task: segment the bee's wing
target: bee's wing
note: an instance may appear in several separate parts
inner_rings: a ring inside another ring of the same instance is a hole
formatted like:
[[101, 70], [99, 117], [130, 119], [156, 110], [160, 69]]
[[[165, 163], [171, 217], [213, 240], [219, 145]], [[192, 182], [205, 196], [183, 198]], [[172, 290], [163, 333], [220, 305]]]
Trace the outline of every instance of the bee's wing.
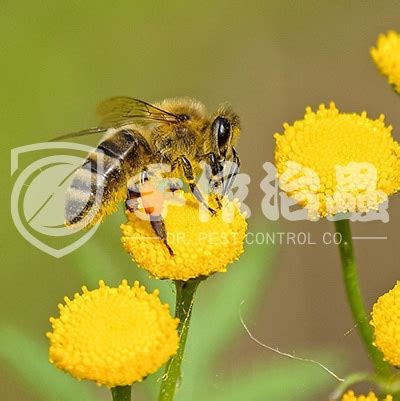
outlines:
[[57, 141], [66, 139], [71, 138], [89, 135], [93, 134], [102, 133], [106, 132], [108, 128], [102, 127], [95, 127], [87, 129], [76, 132], [61, 135], [51, 139], [50, 141]]
[[102, 102], [98, 105], [97, 112], [100, 118], [100, 125], [107, 127], [114, 127], [130, 123], [148, 124], [155, 121], [173, 123], [181, 121], [183, 117], [161, 109], [148, 103], [134, 98], [126, 97], [112, 97]]
[[109, 127], [118, 128], [124, 125], [136, 123], [139, 124], [148, 124], [155, 121], [169, 123], [175, 123], [180, 121], [185, 118], [161, 109], [144, 101], [128, 97], [112, 97], [100, 103], [97, 108], [97, 112], [100, 118], [100, 126], [91, 128], [76, 132], [65, 134], [52, 139], [54, 141], [77, 137], [106, 132]]

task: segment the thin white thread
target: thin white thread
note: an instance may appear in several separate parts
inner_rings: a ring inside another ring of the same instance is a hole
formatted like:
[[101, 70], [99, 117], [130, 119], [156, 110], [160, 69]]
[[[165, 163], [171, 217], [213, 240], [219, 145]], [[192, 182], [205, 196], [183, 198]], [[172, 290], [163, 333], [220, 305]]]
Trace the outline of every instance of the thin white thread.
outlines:
[[359, 324], [355, 324], [354, 326], [349, 329], [349, 330], [344, 333], [344, 336], [348, 336], [347, 335], [351, 334], [358, 325]]
[[281, 356], [288, 357], [288, 358], [304, 362], [307, 362], [315, 364], [319, 366], [338, 381], [340, 382], [344, 382], [344, 378], [341, 378], [332, 371], [327, 367], [321, 363], [312, 359], [304, 358], [297, 357], [288, 353], [284, 352], [278, 350], [278, 348], [274, 348], [263, 343], [254, 336], [253, 335], [245, 323], [243, 319], [241, 311], [241, 307], [244, 303], [244, 299], [241, 303], [239, 311], [239, 315], [241, 323], [251, 340], [252, 340], [259, 345], [271, 351], [276, 353]]

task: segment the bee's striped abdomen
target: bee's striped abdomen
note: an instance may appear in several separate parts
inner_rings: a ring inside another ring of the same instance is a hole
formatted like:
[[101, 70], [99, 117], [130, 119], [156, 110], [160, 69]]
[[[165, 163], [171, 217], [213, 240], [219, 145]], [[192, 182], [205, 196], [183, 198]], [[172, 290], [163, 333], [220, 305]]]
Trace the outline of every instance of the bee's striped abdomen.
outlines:
[[66, 223], [70, 225], [80, 223], [85, 225], [97, 222], [104, 214], [108, 214], [115, 210], [119, 202], [126, 198], [126, 184], [129, 177], [137, 173], [146, 163], [151, 152], [149, 145], [143, 136], [137, 131], [129, 129], [124, 129], [114, 133], [101, 142], [93, 152], [89, 154], [84, 164], [76, 171], [66, 195], [65, 208]]

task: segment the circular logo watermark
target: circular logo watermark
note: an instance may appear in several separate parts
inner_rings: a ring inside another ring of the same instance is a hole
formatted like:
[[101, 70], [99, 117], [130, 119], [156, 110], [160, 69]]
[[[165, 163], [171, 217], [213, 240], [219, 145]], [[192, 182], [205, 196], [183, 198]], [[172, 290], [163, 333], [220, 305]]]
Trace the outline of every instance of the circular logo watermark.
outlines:
[[[11, 175], [16, 177], [11, 196], [11, 213], [15, 226], [22, 236], [33, 245], [44, 252], [54, 257], [59, 258], [77, 249], [92, 237], [99, 225], [83, 230], [80, 228], [66, 227], [64, 223], [64, 211], [65, 195], [72, 181], [74, 173], [83, 163], [87, 155], [93, 148], [85, 145], [62, 142], [49, 142], [28, 145], [12, 149], [11, 154]], [[94, 204], [98, 205], [102, 199], [98, 199]], [[98, 193], [96, 197], [101, 197], [103, 193]]]

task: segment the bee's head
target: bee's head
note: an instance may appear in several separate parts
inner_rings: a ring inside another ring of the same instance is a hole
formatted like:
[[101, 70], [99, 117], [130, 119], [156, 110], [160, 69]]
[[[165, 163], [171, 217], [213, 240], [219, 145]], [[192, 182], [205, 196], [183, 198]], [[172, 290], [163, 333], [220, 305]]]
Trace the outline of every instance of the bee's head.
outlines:
[[212, 119], [211, 126], [211, 134], [215, 149], [218, 150], [219, 155], [224, 159], [230, 159], [232, 155], [232, 147], [236, 145], [240, 134], [240, 125], [239, 116], [233, 111], [229, 105], [222, 105]]

